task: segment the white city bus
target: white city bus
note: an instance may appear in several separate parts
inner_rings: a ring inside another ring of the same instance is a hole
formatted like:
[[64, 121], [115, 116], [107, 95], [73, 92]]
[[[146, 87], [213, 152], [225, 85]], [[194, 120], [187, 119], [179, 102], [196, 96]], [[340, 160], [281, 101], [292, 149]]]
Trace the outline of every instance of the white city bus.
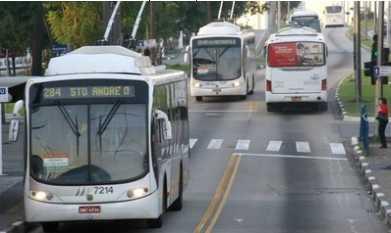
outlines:
[[325, 27], [344, 27], [345, 25], [345, 14], [344, 9], [342, 6], [338, 5], [329, 5], [331, 6], [326, 6], [324, 11], [325, 21]]
[[293, 26], [308, 27], [309, 27], [317, 31], [317, 32], [321, 32], [320, 20], [318, 15], [316, 12], [305, 10], [296, 10], [290, 15], [289, 20], [289, 24]]
[[255, 33], [241, 31], [239, 26], [226, 22], [214, 22], [200, 28], [198, 34], [191, 38], [190, 47], [186, 56], [190, 55], [191, 75], [191, 96], [195, 97], [197, 101], [201, 101], [204, 96], [239, 96], [244, 100], [248, 95], [253, 93], [255, 85], [256, 60], [255, 51]]
[[265, 45], [267, 60], [265, 76], [265, 100], [268, 111], [273, 111], [280, 105], [284, 103], [300, 102], [311, 103], [317, 103], [321, 109], [327, 110], [327, 46], [322, 35], [309, 28], [288, 28], [282, 30], [278, 33], [271, 35]]
[[188, 163], [189, 155], [189, 135], [187, 101], [187, 82], [184, 72], [180, 71], [167, 70], [163, 67], [154, 67], [148, 58], [119, 46], [87, 46], [51, 60], [45, 77], [29, 79], [25, 85], [26, 133], [26, 165], [24, 202], [25, 206], [25, 221], [33, 223], [41, 223], [45, 232], [55, 231], [59, 222], [78, 221], [130, 219], [146, 219], [152, 227], [160, 227], [162, 223], [162, 215], [167, 209], [178, 210], [182, 209], [182, 194], [189, 177]]

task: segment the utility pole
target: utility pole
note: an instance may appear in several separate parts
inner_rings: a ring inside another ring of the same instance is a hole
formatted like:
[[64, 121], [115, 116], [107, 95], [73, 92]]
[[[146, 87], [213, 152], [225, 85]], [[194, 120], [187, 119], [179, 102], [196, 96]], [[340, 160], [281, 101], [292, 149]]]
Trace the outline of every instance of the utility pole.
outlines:
[[377, 16], [378, 12], [377, 7], [377, 1], [373, 1], [374, 7], [374, 11], [373, 18], [374, 22], [373, 22], [375, 26], [376, 29], [377, 21]]
[[149, 32], [148, 39], [152, 39], [156, 38], [155, 29], [154, 12], [154, 2], [150, 1], [149, 4]]
[[275, 1], [271, 1], [270, 3], [269, 1], [270, 6], [268, 12], [268, 31], [270, 34], [275, 32], [276, 17], [276, 10], [277, 6]]
[[[378, 42], [377, 47], [378, 45], [377, 52], [377, 65], [378, 67], [382, 65], [382, 61], [383, 37], [383, 33], [384, 9], [384, 1], [380, 1], [378, 2], [379, 6], [378, 13], [379, 11], [378, 18], [377, 30], [378, 38]], [[378, 100], [378, 98], [383, 96], [382, 89], [382, 81], [379, 75], [376, 79], [374, 107], [376, 104]], [[375, 116], [376, 114], [376, 107], [375, 109]]]
[[368, 13], [369, 13], [368, 6], [368, 2], [366, 1], [363, 2], [364, 6], [364, 39], [368, 39], [368, 18], [369, 20]]
[[359, 108], [359, 103], [361, 102], [362, 98], [362, 91], [361, 70], [361, 30], [360, 26], [361, 22], [360, 13], [360, 2], [355, 0], [354, 5], [354, 61], [356, 88], [356, 101]]
[[290, 1], [287, 1], [287, 16], [291, 15], [290, 14]]
[[280, 25], [281, 26], [280, 24], [281, 18], [281, 3], [279, 0], [277, 3], [277, 31], [281, 30], [280, 29]]

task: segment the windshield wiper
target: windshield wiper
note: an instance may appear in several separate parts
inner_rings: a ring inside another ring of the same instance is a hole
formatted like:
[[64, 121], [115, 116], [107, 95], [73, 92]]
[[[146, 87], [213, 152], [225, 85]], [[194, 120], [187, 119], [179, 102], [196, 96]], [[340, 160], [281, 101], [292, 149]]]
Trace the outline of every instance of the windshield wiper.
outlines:
[[116, 102], [107, 115], [102, 124], [99, 123], [99, 128], [97, 132], [97, 135], [101, 136], [107, 128], [112, 119], [116, 113], [120, 106], [121, 105], [119, 101], [117, 102]]
[[76, 149], [77, 157], [79, 157], [79, 151], [80, 145], [79, 140], [81, 135], [79, 129], [79, 125], [77, 117], [76, 118], [75, 123], [72, 118], [66, 109], [61, 103], [62, 102], [58, 102], [57, 106], [60, 111], [64, 117], [69, 126], [76, 137]]

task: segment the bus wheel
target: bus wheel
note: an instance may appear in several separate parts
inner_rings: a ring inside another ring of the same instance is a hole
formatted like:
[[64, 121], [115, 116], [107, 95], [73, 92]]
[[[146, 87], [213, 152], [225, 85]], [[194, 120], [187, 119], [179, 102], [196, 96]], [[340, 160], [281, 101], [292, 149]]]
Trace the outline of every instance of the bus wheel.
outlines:
[[255, 85], [255, 80], [253, 75], [252, 77], [252, 88], [250, 92], [249, 91], [249, 95], [252, 95], [254, 93]]
[[195, 97], [196, 101], [201, 102], [202, 100], [202, 96], [197, 96]]
[[170, 210], [176, 211], [180, 211], [182, 209], [183, 205], [183, 183], [182, 164], [180, 168], [179, 186], [179, 192], [178, 197], [173, 203], [170, 208]]
[[328, 103], [326, 102], [322, 102], [320, 103], [319, 104], [319, 110], [321, 111], [325, 111], [325, 113], [328, 109]]
[[53, 233], [58, 231], [59, 223], [55, 222], [46, 222], [48, 223], [44, 223], [40, 224], [42, 225], [43, 232], [48, 233]]
[[274, 111], [274, 107], [271, 103], [267, 103], [266, 105], [267, 109], [267, 112], [273, 112]]
[[167, 183], [165, 178], [164, 183], [164, 184], [162, 196], [162, 212], [158, 218], [154, 219], [149, 219], [148, 222], [148, 226], [151, 228], [161, 228], [163, 224], [163, 214], [166, 212], [167, 208]]

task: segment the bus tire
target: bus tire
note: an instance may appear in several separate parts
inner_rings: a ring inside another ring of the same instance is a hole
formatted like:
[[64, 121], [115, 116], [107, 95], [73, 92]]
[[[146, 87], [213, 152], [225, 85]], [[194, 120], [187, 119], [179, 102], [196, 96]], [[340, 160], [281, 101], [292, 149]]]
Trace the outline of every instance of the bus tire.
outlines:
[[247, 94], [243, 95], [240, 95], [239, 98], [241, 100], [246, 100], [247, 96]]
[[59, 224], [58, 222], [47, 222], [45, 223], [41, 223], [43, 231], [43, 232], [47, 233], [51, 233], [58, 232]]
[[326, 102], [321, 102], [320, 104], [319, 102], [319, 107], [320, 111], [322, 111], [326, 112], [328, 109], [328, 103]]
[[154, 219], [149, 219], [148, 222], [148, 226], [151, 228], [161, 228], [163, 224], [163, 214], [166, 212], [167, 208], [167, 185], [166, 178], [164, 178], [164, 183], [162, 195], [162, 212], [158, 218]]
[[253, 74], [252, 79], [252, 88], [249, 93], [249, 95], [250, 95], [254, 94], [255, 84], [255, 79]]
[[273, 112], [274, 110], [274, 106], [270, 103], [268, 103], [266, 104], [267, 112]]
[[201, 102], [202, 100], [202, 96], [196, 96], [195, 99], [197, 102]]
[[175, 211], [180, 211], [182, 209], [183, 205], [183, 172], [182, 165], [180, 165], [180, 169], [179, 186], [179, 192], [178, 197], [173, 203], [170, 208], [170, 210]]

